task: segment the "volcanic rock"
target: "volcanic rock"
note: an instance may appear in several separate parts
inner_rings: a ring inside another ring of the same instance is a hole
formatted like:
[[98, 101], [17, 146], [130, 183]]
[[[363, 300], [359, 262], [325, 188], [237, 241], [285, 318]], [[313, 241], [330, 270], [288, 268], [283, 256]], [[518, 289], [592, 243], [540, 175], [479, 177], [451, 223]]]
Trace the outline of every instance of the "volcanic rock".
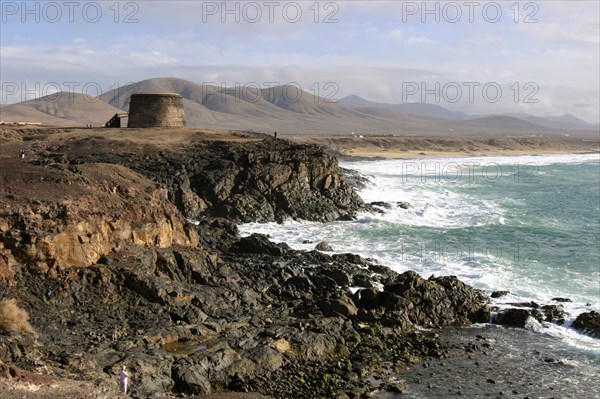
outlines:
[[600, 339], [600, 313], [595, 311], [591, 311], [580, 314], [573, 323], [572, 327], [580, 330], [589, 335]]

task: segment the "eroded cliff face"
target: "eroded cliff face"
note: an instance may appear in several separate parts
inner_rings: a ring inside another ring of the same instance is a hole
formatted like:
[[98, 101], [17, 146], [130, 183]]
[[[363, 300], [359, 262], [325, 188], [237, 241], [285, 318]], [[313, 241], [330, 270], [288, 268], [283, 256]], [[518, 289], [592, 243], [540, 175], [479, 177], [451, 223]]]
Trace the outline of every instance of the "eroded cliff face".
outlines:
[[68, 168], [63, 165], [36, 166], [24, 162], [16, 166], [7, 165], [2, 178], [4, 198], [0, 206], [0, 233], [3, 255], [0, 259], [0, 275], [6, 278], [15, 273], [15, 264], [33, 264], [42, 270], [53, 268], [82, 267], [94, 264], [103, 256], [119, 250], [126, 243], [163, 248], [175, 245], [194, 247], [199, 243], [196, 231], [188, 226], [177, 209], [168, 199], [168, 193], [166, 189], [120, 165], [96, 164], [77, 165]]
[[[46, 153], [44, 162], [57, 162], [69, 164], [91, 163], [107, 163], [123, 165], [140, 174], [157, 182], [169, 190], [169, 198], [186, 217], [194, 219], [205, 217], [224, 217], [235, 222], [253, 222], [283, 221], [287, 219], [300, 219], [316, 221], [327, 221], [352, 218], [363, 205], [362, 200], [341, 177], [336, 159], [329, 155], [324, 147], [312, 145], [298, 145], [287, 141], [270, 138], [242, 143], [230, 142], [204, 142], [164, 149], [132, 144], [124, 149], [120, 142], [102, 141], [94, 138], [74, 141]], [[103, 152], [96, 151], [101, 145]]]
[[[198, 163], [187, 169], [190, 189], [206, 203], [208, 213], [217, 216], [225, 216], [236, 221], [247, 222], [282, 221], [288, 219], [298, 219], [318, 221], [329, 221], [346, 218], [352, 218], [362, 205], [362, 201], [350, 186], [341, 178], [336, 159], [328, 155], [322, 147], [297, 145], [281, 140], [269, 139], [251, 146], [216, 143], [207, 150], [212, 154], [219, 154], [219, 158], [205, 163]], [[184, 206], [183, 211], [194, 216], [202, 213]]]

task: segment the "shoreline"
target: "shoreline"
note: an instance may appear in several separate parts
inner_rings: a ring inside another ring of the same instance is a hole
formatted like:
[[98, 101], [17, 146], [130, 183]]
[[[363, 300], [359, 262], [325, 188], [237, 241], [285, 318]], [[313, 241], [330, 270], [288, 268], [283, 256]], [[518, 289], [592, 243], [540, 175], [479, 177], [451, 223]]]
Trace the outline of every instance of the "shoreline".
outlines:
[[509, 150], [510, 151], [497, 151], [481, 153], [461, 152], [453, 152], [445, 151], [424, 153], [415, 151], [399, 152], [394, 152], [383, 154], [366, 151], [358, 151], [349, 153], [339, 154], [338, 157], [343, 162], [351, 161], [402, 160], [427, 159], [465, 158], [508, 157], [517, 157], [524, 156], [539, 157], [557, 155], [587, 155], [600, 154], [600, 150], [575, 152], [566, 150], [564, 151], [553, 151], [537, 152]]
[[[4, 136], [9, 150], [0, 155], [4, 194], [0, 275], [8, 286], [7, 297], [13, 297], [28, 312], [39, 337], [16, 333], [0, 344], [6, 362], [32, 371], [42, 364], [48, 373], [69, 378], [81, 377], [114, 398], [114, 377], [123, 364], [131, 371], [136, 398], [157, 394], [208, 394], [223, 390], [255, 392], [282, 398], [336, 397], [343, 392], [356, 397], [377, 388], [397, 393], [404, 386], [394, 381], [394, 375], [428, 356], [443, 359], [448, 348], [429, 330], [489, 321], [489, 301], [483, 293], [450, 276], [425, 279], [412, 272], [397, 273], [387, 266], [350, 254], [295, 251], [285, 244], [272, 243], [267, 236], [240, 237], [237, 226], [245, 221], [272, 222], [293, 218], [323, 222], [350, 218], [366, 206], [342, 176], [336, 160], [322, 147], [292, 143], [263, 135], [241, 136], [239, 132], [217, 133], [188, 130], [147, 130], [133, 135], [117, 130], [87, 135], [77, 132]], [[19, 148], [28, 151], [25, 159], [17, 158]], [[27, 349], [18, 353], [9, 349], [16, 345]], [[366, 289], [358, 293], [350, 289], [356, 285]]]
[[595, 134], [583, 136], [518, 137], [510, 137], [498, 135], [492, 136], [399, 136], [389, 137], [367, 136], [357, 139], [340, 136], [320, 136], [312, 135], [287, 137], [293, 141], [300, 143], [320, 144], [331, 148], [332, 152], [341, 159], [406, 159], [429, 158], [468, 157], [516, 156], [530, 156], [564, 154], [575, 154], [600, 153], [600, 136]]
[[589, 353], [572, 353], [569, 347], [560, 340], [529, 329], [519, 329], [489, 324], [481, 324], [458, 328], [449, 327], [439, 331], [440, 341], [449, 348], [447, 355], [440, 358], [425, 358], [398, 377], [404, 387], [402, 393], [379, 393], [372, 396], [377, 399], [460, 397], [497, 397], [520, 398], [528, 397], [593, 398], [600, 398], [593, 381], [600, 364], [600, 358]]

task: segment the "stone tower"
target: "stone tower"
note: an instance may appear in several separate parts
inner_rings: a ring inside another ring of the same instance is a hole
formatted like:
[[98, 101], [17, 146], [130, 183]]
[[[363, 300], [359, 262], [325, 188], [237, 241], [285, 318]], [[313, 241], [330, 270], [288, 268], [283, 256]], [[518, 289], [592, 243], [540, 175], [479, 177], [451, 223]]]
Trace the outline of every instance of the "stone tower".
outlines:
[[177, 127], [186, 127], [183, 99], [181, 95], [174, 93], [140, 93], [131, 95], [130, 102], [127, 128]]

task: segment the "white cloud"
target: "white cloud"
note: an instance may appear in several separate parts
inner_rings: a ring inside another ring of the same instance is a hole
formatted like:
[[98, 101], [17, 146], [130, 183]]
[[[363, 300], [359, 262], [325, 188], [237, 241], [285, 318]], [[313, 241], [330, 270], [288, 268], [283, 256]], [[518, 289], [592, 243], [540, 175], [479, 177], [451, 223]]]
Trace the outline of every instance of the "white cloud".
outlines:
[[581, 44], [600, 45], [600, 26], [596, 23], [587, 23], [579, 24], [570, 27], [566, 27], [558, 23], [536, 23], [534, 24], [519, 24], [514, 27], [515, 30], [529, 35], [539, 40], [549, 43], [566, 43]]
[[431, 44], [437, 43], [435, 41], [426, 37], [422, 36], [411, 36], [405, 40], [405, 43], [411, 45], [433, 45]]
[[504, 44], [506, 43], [504, 38], [498, 34], [476, 32], [478, 33], [473, 33], [467, 36], [466, 42], [479, 46], [484, 46]]
[[[231, 85], [237, 82], [299, 82], [305, 89], [314, 83], [336, 82], [340, 95], [358, 94], [377, 101], [402, 102], [402, 83], [419, 82], [429, 84], [455, 82], [498, 82], [502, 87], [533, 82], [539, 85], [539, 104], [490, 103], [482, 102], [442, 105], [467, 111], [486, 113], [510, 107], [548, 115], [568, 112], [598, 121], [599, 61], [599, 19], [597, 2], [539, 2], [538, 24], [512, 23], [509, 7], [513, 2], [501, 3], [508, 19], [498, 23], [421, 23], [419, 17], [403, 24], [400, 1], [319, 2], [319, 23], [314, 22], [313, 2], [300, 2], [304, 16], [296, 23], [287, 22], [279, 12], [272, 23], [264, 18], [258, 23], [222, 23], [219, 14], [204, 21], [201, 8], [192, 6], [190, 2], [140, 2], [139, 23], [126, 27], [89, 25], [73, 34], [42, 34], [39, 25], [20, 27], [13, 32], [9, 26], [2, 26], [1, 67], [2, 81], [41, 82], [97, 81], [107, 88], [116, 82], [124, 83], [159, 76], [177, 76], [197, 82], [215, 81]], [[339, 22], [325, 25], [323, 18], [334, 12]], [[340, 9], [325, 8], [327, 3], [336, 4]], [[39, 38], [35, 45], [30, 44], [32, 36]], [[46, 44], [46, 37], [51, 37], [54, 44]], [[591, 105], [587, 107], [574, 107], [577, 103]]]
[[404, 38], [404, 33], [399, 29], [394, 29], [392, 30], [378, 33], [378, 37], [381, 39], [387, 39], [400, 40]]

